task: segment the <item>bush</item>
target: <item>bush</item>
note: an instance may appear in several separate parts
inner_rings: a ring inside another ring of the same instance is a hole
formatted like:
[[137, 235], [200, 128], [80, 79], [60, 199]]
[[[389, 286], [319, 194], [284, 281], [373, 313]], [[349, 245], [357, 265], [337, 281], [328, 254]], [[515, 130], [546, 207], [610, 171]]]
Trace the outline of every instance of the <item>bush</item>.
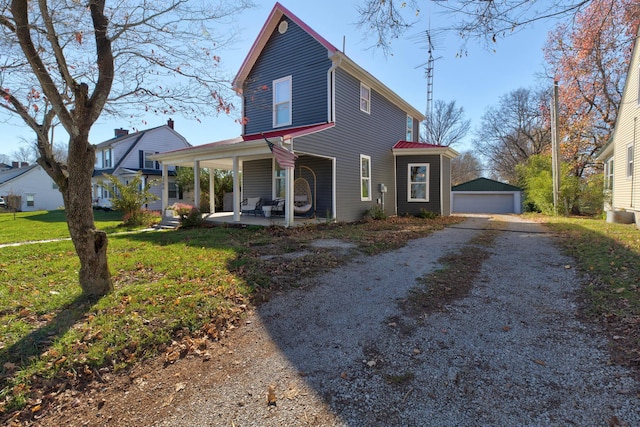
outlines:
[[172, 208], [174, 212], [179, 218], [182, 227], [196, 227], [201, 225], [203, 221], [202, 215], [200, 210], [196, 207], [186, 204], [174, 204]]
[[375, 220], [383, 220], [387, 219], [387, 215], [381, 206], [377, 205], [376, 205], [374, 206], [373, 206], [365, 212], [365, 218], [369, 218]]
[[141, 209], [136, 211], [126, 213], [123, 217], [123, 221], [122, 225], [125, 227], [152, 226], [158, 224], [161, 220], [161, 214], [157, 211], [152, 211], [144, 209]]
[[419, 213], [417, 216], [424, 219], [435, 219], [440, 216], [439, 215], [438, 213], [430, 211], [425, 210], [427, 209], [421, 208]]

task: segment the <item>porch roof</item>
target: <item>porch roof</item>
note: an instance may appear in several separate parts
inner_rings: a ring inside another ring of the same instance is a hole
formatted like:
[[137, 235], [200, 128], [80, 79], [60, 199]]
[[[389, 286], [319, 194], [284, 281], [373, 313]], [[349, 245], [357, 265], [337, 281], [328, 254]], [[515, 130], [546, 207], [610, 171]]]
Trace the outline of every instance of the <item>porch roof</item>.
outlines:
[[263, 158], [273, 156], [264, 139], [281, 138], [289, 143], [292, 139], [322, 131], [334, 127], [334, 122], [282, 129], [261, 133], [243, 135], [239, 137], [176, 150], [153, 155], [148, 158], [171, 165], [193, 167], [195, 161], [199, 161], [202, 167], [208, 167], [229, 170], [233, 168], [233, 157], [240, 157], [244, 160]]
[[414, 155], [442, 155], [451, 158], [457, 157], [459, 153], [448, 146], [444, 146], [433, 144], [404, 141], [398, 141], [392, 148], [393, 156]]

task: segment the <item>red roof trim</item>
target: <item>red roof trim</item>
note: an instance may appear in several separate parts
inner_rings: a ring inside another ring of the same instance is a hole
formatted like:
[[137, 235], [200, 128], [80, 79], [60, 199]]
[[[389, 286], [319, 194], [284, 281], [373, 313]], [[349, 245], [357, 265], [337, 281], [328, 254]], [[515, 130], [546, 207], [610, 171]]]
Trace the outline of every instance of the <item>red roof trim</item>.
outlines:
[[434, 144], [422, 143], [413, 142], [405, 141], [398, 141], [391, 149], [416, 149], [439, 148], [447, 148], [449, 147]]
[[335, 123], [330, 123], [318, 124], [314, 125], [290, 128], [255, 134], [242, 135], [243, 141], [251, 141], [261, 139], [264, 137], [269, 138], [274, 138], [281, 137], [284, 139], [290, 139], [318, 132], [334, 127]]

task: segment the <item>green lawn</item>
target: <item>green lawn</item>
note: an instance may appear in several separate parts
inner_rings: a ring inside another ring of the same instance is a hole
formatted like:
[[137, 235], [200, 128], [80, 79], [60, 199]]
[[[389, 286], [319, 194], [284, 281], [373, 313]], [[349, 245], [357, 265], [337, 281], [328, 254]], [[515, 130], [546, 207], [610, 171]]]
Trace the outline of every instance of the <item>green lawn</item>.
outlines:
[[[4, 211], [0, 211], [0, 244], [52, 239], [69, 238], [69, 232], [66, 223], [66, 218], [64, 210], [49, 211], [23, 212], [12, 213]], [[118, 227], [122, 220], [122, 214], [119, 212], [94, 211], [94, 218], [96, 227], [110, 233], [121, 231]]]

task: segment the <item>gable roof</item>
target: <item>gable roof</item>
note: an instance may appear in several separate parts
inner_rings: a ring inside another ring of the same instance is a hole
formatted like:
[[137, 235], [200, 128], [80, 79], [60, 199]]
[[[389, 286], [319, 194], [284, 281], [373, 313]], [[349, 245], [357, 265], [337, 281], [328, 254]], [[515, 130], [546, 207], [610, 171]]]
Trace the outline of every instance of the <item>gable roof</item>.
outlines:
[[273, 8], [232, 83], [232, 88], [240, 94], [245, 81], [274, 31], [281, 21], [283, 16], [285, 16], [305, 31], [326, 49], [329, 57], [334, 62], [334, 66], [342, 69], [367, 84], [373, 89], [420, 121], [424, 120], [424, 115], [385, 85], [316, 32], [299, 18], [279, 3], [276, 3]]
[[337, 52], [337, 48], [330, 43], [312, 29], [295, 15], [278, 2], [274, 6], [247, 55], [233, 81], [232, 85], [235, 90], [241, 90], [243, 83], [256, 62], [274, 30], [280, 22], [283, 16], [285, 15], [310, 35], [331, 53]]
[[3, 184], [12, 180], [29, 172], [40, 165], [34, 164], [29, 166], [21, 168], [15, 168], [8, 170], [0, 172], [0, 184]]
[[517, 191], [522, 191], [522, 189], [516, 186], [509, 184], [482, 177], [475, 179], [452, 187], [452, 191], [493, 191], [491, 192], [500, 191], [510, 192]]
[[432, 144], [406, 141], [398, 141], [392, 148], [393, 156], [404, 155], [444, 155], [445, 157], [452, 158], [456, 157], [460, 154], [451, 147]]

